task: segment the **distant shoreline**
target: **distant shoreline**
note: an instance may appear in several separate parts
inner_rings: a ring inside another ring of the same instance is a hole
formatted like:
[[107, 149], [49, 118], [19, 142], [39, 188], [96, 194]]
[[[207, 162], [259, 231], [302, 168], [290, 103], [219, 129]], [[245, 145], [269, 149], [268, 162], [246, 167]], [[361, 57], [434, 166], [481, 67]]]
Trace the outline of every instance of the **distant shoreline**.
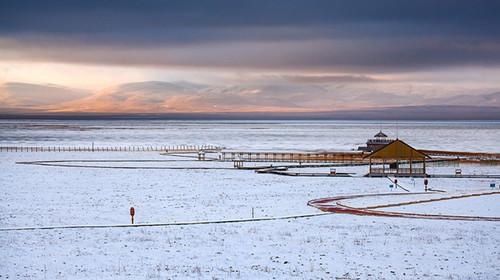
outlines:
[[387, 121], [500, 121], [500, 108], [496, 107], [462, 106], [408, 106], [404, 107], [380, 108], [353, 110], [346, 110], [323, 112], [236, 112], [227, 113], [225, 112], [203, 113], [86, 113], [82, 112], [66, 113], [53, 113], [33, 111], [29, 112], [25, 112], [5, 111], [0, 114], [0, 119], [42, 119], [65, 120], [111, 120], [115, 119], [120, 120], [320, 120]]

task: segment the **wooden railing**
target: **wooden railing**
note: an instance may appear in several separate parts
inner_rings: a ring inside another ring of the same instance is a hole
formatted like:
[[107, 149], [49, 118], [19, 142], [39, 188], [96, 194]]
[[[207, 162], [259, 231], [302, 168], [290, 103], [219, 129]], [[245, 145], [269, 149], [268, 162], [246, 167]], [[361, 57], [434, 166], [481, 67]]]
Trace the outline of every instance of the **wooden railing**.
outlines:
[[500, 153], [475, 152], [452, 151], [430, 150], [419, 150], [419, 151], [428, 155], [432, 157], [454, 157], [463, 159], [476, 160], [500, 160]]
[[372, 167], [370, 171], [371, 174], [423, 174], [425, 169], [416, 167], [414, 168], [400, 168], [396, 169], [386, 168], [374, 168]]
[[159, 145], [154, 146], [0, 146], [0, 152], [149, 152], [147, 151], [156, 152], [196, 152], [200, 151], [211, 152], [216, 152], [221, 150], [222, 148], [217, 146], [211, 145]]
[[238, 152], [222, 151], [219, 160], [224, 161], [262, 162], [301, 162], [305, 163], [310, 162], [345, 162], [354, 163], [367, 162], [367, 160], [363, 158], [364, 154], [359, 152], [336, 152], [318, 153], [296, 152]]

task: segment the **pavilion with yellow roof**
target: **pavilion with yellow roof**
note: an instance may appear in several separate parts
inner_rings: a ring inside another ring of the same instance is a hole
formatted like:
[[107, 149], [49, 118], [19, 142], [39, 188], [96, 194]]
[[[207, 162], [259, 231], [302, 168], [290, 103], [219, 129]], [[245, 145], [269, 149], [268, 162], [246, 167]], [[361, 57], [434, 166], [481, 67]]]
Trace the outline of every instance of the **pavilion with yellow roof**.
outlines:
[[426, 160], [431, 158], [429, 156], [421, 152], [402, 141], [402, 140], [397, 139], [365, 156], [365, 158], [369, 158], [369, 173], [365, 176], [374, 177], [385, 177], [389, 176], [402, 177], [426, 177]]

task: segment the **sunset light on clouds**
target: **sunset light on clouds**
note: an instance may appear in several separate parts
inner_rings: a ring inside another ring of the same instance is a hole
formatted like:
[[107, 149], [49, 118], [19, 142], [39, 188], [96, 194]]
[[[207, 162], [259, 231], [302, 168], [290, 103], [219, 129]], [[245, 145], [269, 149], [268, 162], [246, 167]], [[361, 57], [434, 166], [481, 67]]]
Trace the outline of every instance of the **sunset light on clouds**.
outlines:
[[0, 1], [0, 110], [8, 113], [47, 112], [154, 113], [242, 112], [312, 112], [427, 105], [500, 107], [500, 20], [498, 16], [499, 4], [494, 1], [417, 1], [411, 2], [393, 1], [221, 1]]

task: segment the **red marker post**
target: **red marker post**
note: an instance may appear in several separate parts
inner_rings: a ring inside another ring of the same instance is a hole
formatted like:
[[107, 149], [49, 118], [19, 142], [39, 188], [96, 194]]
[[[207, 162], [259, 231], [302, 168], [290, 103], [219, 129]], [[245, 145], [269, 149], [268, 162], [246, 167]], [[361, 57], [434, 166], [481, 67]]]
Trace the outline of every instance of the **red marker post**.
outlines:
[[131, 223], [134, 224], [134, 219], [135, 211], [134, 207], [131, 207], [130, 209]]

